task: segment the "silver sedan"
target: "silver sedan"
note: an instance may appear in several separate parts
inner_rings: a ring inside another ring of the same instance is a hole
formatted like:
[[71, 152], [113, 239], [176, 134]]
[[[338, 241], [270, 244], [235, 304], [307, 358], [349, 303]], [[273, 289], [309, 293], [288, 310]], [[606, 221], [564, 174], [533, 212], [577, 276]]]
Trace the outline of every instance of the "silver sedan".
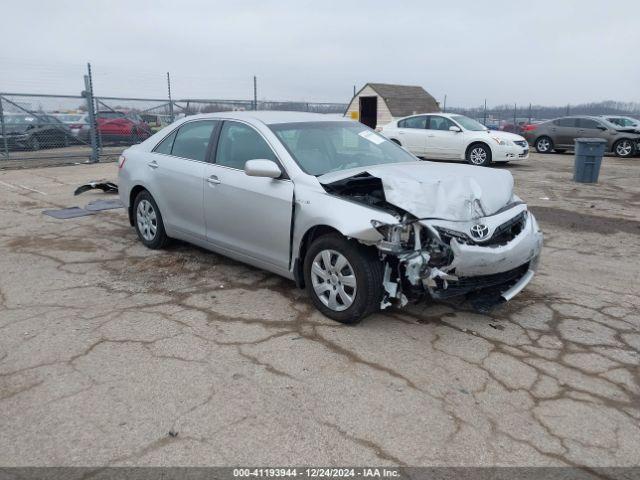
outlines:
[[542, 233], [525, 204], [514, 194], [512, 174], [502, 170], [422, 161], [361, 123], [316, 114], [285, 112], [228, 112], [188, 117], [167, 127], [145, 141], [126, 150], [119, 160], [119, 193], [141, 242], [150, 248], [162, 248], [174, 237], [289, 278], [308, 291], [315, 306], [326, 316], [344, 323], [353, 323], [383, 308], [425, 298], [469, 297], [479, 309], [486, 309], [512, 298], [532, 280], [542, 245]]

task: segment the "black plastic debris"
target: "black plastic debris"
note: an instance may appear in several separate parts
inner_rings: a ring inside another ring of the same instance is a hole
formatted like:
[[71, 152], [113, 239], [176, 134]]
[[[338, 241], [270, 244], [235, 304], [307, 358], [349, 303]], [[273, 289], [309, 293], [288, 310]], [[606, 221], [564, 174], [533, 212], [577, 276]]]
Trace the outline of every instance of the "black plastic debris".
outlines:
[[74, 195], [78, 195], [85, 192], [93, 189], [97, 189], [101, 190], [106, 193], [118, 193], [118, 186], [114, 183], [103, 179], [89, 182], [79, 187], [74, 191]]

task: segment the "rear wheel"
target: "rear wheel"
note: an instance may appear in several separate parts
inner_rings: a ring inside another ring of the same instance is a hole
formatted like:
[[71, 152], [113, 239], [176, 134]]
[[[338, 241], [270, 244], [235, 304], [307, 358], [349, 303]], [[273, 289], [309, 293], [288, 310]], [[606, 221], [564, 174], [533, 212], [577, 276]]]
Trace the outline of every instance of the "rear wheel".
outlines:
[[634, 149], [633, 144], [630, 140], [626, 139], [621, 139], [614, 144], [613, 151], [616, 156], [623, 158], [627, 158], [632, 156]]
[[355, 324], [368, 315], [379, 310], [382, 297], [382, 264], [376, 253], [353, 241], [348, 240], [339, 234], [329, 234], [318, 238], [311, 245], [305, 257], [304, 268], [305, 284], [315, 307], [326, 316], [341, 323]]
[[154, 249], [160, 249], [167, 245], [169, 241], [164, 228], [162, 216], [154, 199], [148, 191], [142, 190], [136, 197], [134, 202], [135, 228], [140, 241], [149, 248]]
[[550, 153], [553, 149], [553, 141], [548, 136], [544, 136], [537, 139], [535, 143], [536, 152], [545, 154]]
[[480, 166], [487, 166], [491, 164], [491, 152], [488, 146], [481, 144], [472, 144], [467, 150], [466, 154], [466, 158], [467, 162], [473, 165]]

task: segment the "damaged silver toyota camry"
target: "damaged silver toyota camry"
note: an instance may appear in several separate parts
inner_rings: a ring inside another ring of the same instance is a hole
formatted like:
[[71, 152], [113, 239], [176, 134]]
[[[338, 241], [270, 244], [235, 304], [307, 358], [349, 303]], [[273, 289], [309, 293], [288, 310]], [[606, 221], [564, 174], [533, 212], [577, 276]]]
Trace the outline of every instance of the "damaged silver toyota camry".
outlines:
[[508, 171], [469, 166], [422, 161], [359, 122], [334, 120], [319, 114], [284, 112], [228, 112], [193, 116], [166, 127], [142, 143], [125, 150], [119, 161], [119, 193], [141, 242], [151, 248], [161, 248], [172, 238], [180, 239], [294, 280], [301, 289], [306, 287], [315, 306], [325, 315], [342, 323], [354, 323], [380, 309], [423, 300], [466, 296], [482, 310], [511, 299], [533, 279], [542, 246], [542, 233], [528, 208], [513, 192], [513, 178]]

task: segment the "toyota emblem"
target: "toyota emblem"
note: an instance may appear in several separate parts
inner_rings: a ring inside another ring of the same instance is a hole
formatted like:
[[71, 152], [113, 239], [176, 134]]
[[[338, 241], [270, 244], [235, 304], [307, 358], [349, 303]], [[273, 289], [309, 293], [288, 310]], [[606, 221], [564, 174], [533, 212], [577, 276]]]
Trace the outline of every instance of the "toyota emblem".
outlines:
[[474, 239], [481, 240], [487, 237], [488, 233], [489, 233], [489, 229], [486, 225], [480, 224], [475, 224], [470, 228], [471, 235]]

